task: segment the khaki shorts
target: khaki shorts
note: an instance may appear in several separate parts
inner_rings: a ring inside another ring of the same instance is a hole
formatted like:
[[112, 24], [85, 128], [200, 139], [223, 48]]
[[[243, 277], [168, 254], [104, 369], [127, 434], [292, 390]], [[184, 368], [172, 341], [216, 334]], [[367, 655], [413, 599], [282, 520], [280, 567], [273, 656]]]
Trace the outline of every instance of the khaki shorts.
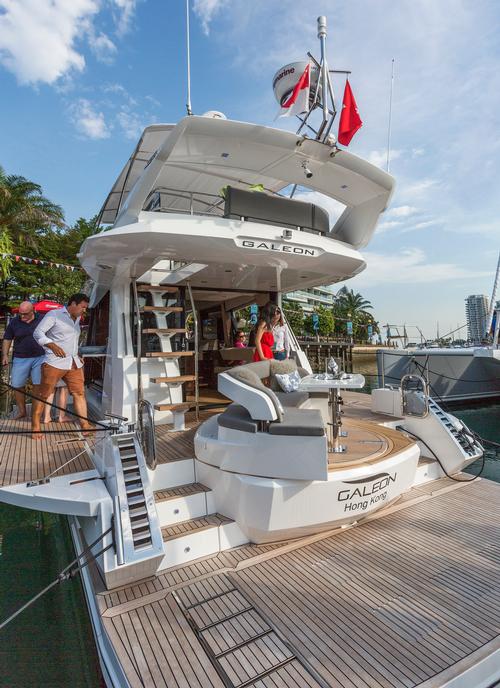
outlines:
[[38, 391], [41, 398], [46, 399], [54, 392], [57, 384], [60, 380], [64, 380], [70, 394], [73, 395], [84, 395], [84, 378], [83, 367], [77, 369], [74, 363], [72, 369], [68, 370], [60, 369], [46, 363], [42, 364], [41, 383]]

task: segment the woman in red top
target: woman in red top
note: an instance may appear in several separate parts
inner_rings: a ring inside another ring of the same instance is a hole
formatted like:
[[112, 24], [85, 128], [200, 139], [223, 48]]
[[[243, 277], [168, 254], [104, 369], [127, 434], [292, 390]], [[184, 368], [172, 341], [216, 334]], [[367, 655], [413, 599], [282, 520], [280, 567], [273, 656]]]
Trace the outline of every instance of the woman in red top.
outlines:
[[272, 348], [274, 344], [274, 338], [272, 330], [279, 320], [281, 316], [280, 310], [276, 304], [269, 302], [262, 308], [260, 319], [257, 325], [255, 340], [256, 349], [252, 360], [256, 362], [268, 359], [273, 359], [273, 353]]

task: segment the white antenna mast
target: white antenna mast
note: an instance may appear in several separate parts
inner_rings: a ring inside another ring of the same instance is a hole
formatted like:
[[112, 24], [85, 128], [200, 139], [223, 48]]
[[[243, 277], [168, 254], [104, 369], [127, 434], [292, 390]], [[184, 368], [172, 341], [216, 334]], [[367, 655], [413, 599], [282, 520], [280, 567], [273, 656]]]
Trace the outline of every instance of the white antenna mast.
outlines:
[[187, 56], [187, 101], [186, 106], [188, 115], [192, 115], [191, 100], [191, 89], [190, 66], [190, 21], [189, 4], [189, 0], [186, 0], [186, 34]]
[[391, 139], [392, 117], [392, 104], [393, 96], [394, 74], [394, 65], [395, 61], [393, 57], [392, 61], [391, 80], [390, 94], [389, 111], [388, 131], [387, 146], [387, 153], [386, 170], [389, 174], [390, 168], [390, 153]]
[[498, 287], [500, 276], [500, 252], [499, 255], [495, 278], [489, 308], [487, 320], [486, 332], [485, 333], [486, 337], [489, 337], [490, 330], [492, 325], [494, 310], [495, 312], [495, 304]]

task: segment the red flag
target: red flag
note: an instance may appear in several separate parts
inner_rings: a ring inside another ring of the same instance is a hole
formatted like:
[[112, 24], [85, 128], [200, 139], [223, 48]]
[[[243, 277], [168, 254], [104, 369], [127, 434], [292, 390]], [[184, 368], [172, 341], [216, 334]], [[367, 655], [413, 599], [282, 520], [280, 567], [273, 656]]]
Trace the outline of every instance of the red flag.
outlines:
[[295, 85], [292, 91], [281, 104], [281, 109], [276, 118], [284, 116], [289, 116], [293, 114], [299, 114], [308, 110], [309, 104], [310, 76], [310, 63], [308, 63], [304, 71]]
[[341, 114], [338, 133], [338, 142], [347, 147], [355, 134], [362, 126], [362, 121], [359, 115], [355, 99], [348, 80], [347, 79], [345, 87]]

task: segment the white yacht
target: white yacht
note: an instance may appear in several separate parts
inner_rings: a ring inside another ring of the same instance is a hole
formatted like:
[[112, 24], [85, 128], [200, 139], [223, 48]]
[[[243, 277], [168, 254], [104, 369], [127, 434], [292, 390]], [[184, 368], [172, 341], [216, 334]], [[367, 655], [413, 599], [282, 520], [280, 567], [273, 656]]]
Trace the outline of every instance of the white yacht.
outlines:
[[[366, 267], [362, 253], [391, 197], [394, 181], [388, 174], [337, 146], [330, 134], [316, 139], [263, 126], [231, 121], [212, 114], [186, 117], [177, 124], [148, 126], [108, 195], [100, 219], [112, 227], [85, 240], [78, 258], [94, 284], [86, 356], [88, 395], [97, 425], [96, 437], [69, 444], [46, 437], [33, 451], [29, 466], [22, 441], [12, 455], [0, 450], [0, 501], [67, 515], [81, 564], [81, 574], [105, 682], [111, 688], [134, 686], [242, 686], [487, 687], [500, 679], [498, 591], [498, 486], [460, 473], [482, 456], [483, 448], [472, 432], [428, 397], [425, 381], [414, 375], [403, 380], [401, 389], [378, 389], [370, 396], [351, 391], [363, 385], [362, 376], [315, 375], [293, 335], [291, 360], [251, 362], [252, 351], [232, 347], [239, 310], [279, 300], [281, 292], [348, 279]], [[346, 206], [333, 226], [321, 205], [295, 200], [286, 192], [296, 184]], [[281, 391], [276, 374], [301, 379], [295, 391]], [[3, 432], [16, 431], [20, 421], [3, 421]], [[488, 600], [476, 593], [491, 584]], [[326, 61], [319, 68], [325, 80]], [[78, 452], [68, 458], [67, 446]]]
[[481, 346], [434, 348], [384, 349], [379, 349], [377, 353], [377, 363], [380, 385], [398, 385], [404, 376], [414, 373], [425, 376], [431, 396], [439, 402], [444, 402], [448, 405], [456, 403], [487, 402], [500, 400], [500, 302], [495, 301], [500, 280], [500, 254], [499, 256], [484, 334], [485, 344]]

